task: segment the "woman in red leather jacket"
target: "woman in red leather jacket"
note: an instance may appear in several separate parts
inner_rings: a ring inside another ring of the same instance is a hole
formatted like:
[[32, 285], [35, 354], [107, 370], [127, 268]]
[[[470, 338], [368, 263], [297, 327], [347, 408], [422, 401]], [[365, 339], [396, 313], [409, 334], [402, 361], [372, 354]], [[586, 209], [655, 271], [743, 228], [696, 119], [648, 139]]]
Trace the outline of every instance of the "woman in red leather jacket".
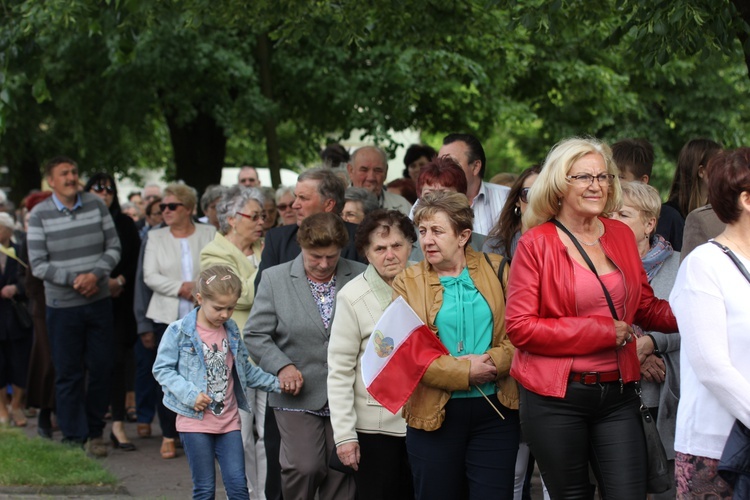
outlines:
[[593, 139], [572, 138], [558, 143], [550, 152], [538, 178], [529, 194], [530, 203], [523, 219], [527, 231], [522, 237], [514, 256], [508, 288], [506, 323], [508, 336], [517, 348], [510, 373], [521, 385], [520, 414], [523, 434], [537, 460], [552, 499], [591, 498], [589, 463], [593, 470], [604, 499], [635, 499], [646, 497], [647, 459], [639, 411], [639, 400], [635, 383], [641, 378], [632, 324], [638, 324], [646, 331], [676, 332], [677, 324], [667, 301], [655, 299], [643, 268], [632, 231], [621, 222], [602, 217], [620, 207], [621, 189], [609, 147]]

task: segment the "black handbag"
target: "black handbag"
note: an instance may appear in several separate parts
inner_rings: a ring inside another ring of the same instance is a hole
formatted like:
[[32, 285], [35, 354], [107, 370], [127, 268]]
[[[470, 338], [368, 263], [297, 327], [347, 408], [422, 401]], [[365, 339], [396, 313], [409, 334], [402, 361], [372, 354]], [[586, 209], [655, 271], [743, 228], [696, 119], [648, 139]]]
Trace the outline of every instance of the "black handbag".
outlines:
[[[636, 390], [641, 402], [640, 409], [647, 452], [648, 466], [647, 493], [664, 493], [673, 487], [673, 477], [669, 472], [668, 459], [655, 422], [647, 407], [641, 399], [640, 383], [636, 382]], [[579, 251], [589, 267], [599, 281], [611, 312], [615, 320], [619, 319], [611, 297], [606, 287], [599, 277], [594, 265], [581, 245], [568, 229], [554, 218], [552, 222], [559, 228], [566, 233]]]
[[25, 302], [19, 302], [11, 298], [11, 304], [18, 322], [21, 327], [26, 330], [32, 328], [33, 323], [31, 315]]

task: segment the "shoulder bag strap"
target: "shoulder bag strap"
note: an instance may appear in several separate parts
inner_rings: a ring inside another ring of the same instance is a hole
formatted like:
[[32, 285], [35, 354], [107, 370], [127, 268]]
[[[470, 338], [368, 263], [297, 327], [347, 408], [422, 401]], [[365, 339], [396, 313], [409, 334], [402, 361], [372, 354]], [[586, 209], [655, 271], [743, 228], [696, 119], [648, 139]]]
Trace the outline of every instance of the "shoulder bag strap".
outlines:
[[569, 237], [576, 247], [592, 272], [593, 272], [597, 279], [600, 283], [612, 315], [615, 320], [619, 320], [611, 295], [599, 276], [593, 263], [583, 248], [573, 234], [561, 223], [557, 219], [552, 219], [551, 222], [565, 233]]
[[[503, 256], [497, 271], [497, 276], [502, 288], [505, 300], [507, 300], [506, 290], [507, 282], [507, 278], [505, 274], [505, 269], [510, 263], [509, 259], [505, 256]], [[494, 267], [487, 253], [483, 252], [485, 259], [490, 266], [490, 267], [494, 269]]]
[[730, 258], [740, 271], [748, 282], [750, 283], [750, 274], [748, 271], [733, 251], [726, 246], [714, 240], [710, 240], [710, 242], [717, 246]]

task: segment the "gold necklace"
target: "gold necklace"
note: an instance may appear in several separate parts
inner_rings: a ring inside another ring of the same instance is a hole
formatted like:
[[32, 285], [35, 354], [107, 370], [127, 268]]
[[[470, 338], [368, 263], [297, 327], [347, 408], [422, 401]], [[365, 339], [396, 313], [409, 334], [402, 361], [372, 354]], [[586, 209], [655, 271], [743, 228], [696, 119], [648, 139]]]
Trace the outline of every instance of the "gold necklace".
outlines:
[[[577, 240], [581, 243], [586, 246], [592, 247], [598, 244], [600, 239], [603, 234], [603, 225], [599, 222], [598, 227], [599, 225], [599, 234], [593, 242], [589, 242], [581, 239], [578, 236]], [[572, 231], [570, 232], [575, 235]], [[562, 224], [561, 220], [560, 223]]]
[[742, 247], [738, 244], [725, 233], [725, 234], [722, 235], [730, 242], [736, 246], [738, 251], [746, 258], [750, 261], [750, 256], [748, 256], [748, 254], [743, 251]]

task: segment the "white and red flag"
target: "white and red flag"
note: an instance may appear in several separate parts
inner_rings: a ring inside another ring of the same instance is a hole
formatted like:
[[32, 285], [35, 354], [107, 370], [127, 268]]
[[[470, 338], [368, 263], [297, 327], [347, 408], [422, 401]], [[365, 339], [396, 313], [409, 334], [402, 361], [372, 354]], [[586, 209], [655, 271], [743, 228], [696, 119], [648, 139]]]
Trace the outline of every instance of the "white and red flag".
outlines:
[[382, 405], [395, 415], [409, 398], [429, 366], [438, 356], [449, 354], [448, 350], [421, 320], [402, 297], [398, 297], [386, 309], [378, 322], [369, 340], [362, 358], [362, 377], [369, 393]]

